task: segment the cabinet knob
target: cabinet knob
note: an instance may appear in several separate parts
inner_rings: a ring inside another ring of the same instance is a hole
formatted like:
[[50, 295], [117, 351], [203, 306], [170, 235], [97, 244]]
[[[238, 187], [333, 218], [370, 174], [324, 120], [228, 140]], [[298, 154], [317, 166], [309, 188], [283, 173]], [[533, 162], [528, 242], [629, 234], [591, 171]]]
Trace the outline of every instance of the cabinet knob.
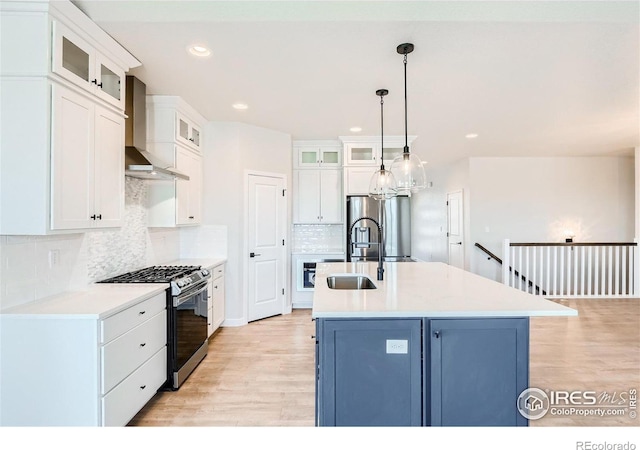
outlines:
[[96, 220], [96, 215], [95, 214], [89, 217], [93, 220]]
[[189, 138], [189, 141], [194, 142], [194, 138]]
[[434, 335], [436, 339], [439, 339], [441, 335], [441, 331], [439, 330], [437, 331], [436, 332], [435, 330]]
[[98, 220], [102, 220], [102, 215], [100, 214], [96, 216]]
[[92, 83], [101, 88], [102, 88], [102, 82], [98, 83], [97, 80], [98, 79], [95, 79], [90, 82]]
[[139, 315], [142, 315], [146, 313], [146, 311], [141, 311], [140, 310]]
[[145, 343], [141, 343], [140, 346], [141, 347], [147, 346], [146, 345], [146, 341]]
[[146, 387], [146, 385], [143, 385], [139, 387], [141, 388], [139, 389], [144, 390]]
[[189, 216], [189, 219], [194, 219], [194, 216]]

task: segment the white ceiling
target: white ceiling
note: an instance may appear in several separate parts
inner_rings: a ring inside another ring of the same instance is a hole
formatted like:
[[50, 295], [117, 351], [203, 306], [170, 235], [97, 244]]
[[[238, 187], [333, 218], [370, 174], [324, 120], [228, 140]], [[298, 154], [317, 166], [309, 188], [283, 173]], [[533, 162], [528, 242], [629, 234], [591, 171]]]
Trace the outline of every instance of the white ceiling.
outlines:
[[[330, 139], [353, 134], [348, 128], [362, 126], [361, 136], [380, 134], [379, 88], [390, 89], [385, 101], [385, 135], [404, 135], [403, 97], [403, 57], [395, 51], [399, 43], [412, 42], [416, 48], [408, 57], [408, 134], [419, 136], [412, 149], [433, 166], [471, 156], [621, 155], [639, 145], [640, 13], [639, 1], [548, 1], [337, 1], [179, 1], [77, 0], [75, 4], [144, 64], [131, 72], [147, 84], [147, 94], [179, 95], [211, 121], [237, 121], [286, 132], [294, 139]], [[186, 48], [195, 42], [211, 47], [212, 55], [201, 60], [187, 53]], [[235, 111], [230, 104], [241, 101], [249, 104], [249, 110]], [[468, 133], [478, 133], [478, 139], [465, 139]]]

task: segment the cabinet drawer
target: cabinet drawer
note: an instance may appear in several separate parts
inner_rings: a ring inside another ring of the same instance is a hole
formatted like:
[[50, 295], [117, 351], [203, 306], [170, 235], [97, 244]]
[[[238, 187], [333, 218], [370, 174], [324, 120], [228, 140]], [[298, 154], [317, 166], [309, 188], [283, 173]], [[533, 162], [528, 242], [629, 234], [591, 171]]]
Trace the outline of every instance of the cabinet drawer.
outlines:
[[102, 373], [102, 395], [108, 392], [127, 376], [135, 370], [162, 347], [166, 346], [167, 326], [166, 309], [142, 324], [109, 343], [101, 349]]
[[102, 321], [101, 326], [101, 343], [106, 343], [121, 335], [131, 329], [147, 320], [159, 312], [166, 308], [166, 292], [162, 292], [113, 316], [109, 317]]
[[225, 272], [225, 267], [224, 265], [220, 265], [215, 267], [212, 269], [212, 277], [214, 280], [224, 276]]
[[134, 417], [155, 394], [166, 380], [167, 368], [166, 346], [159, 351], [155, 354], [143, 365], [128, 377], [107, 395], [102, 398], [102, 426], [124, 426]]

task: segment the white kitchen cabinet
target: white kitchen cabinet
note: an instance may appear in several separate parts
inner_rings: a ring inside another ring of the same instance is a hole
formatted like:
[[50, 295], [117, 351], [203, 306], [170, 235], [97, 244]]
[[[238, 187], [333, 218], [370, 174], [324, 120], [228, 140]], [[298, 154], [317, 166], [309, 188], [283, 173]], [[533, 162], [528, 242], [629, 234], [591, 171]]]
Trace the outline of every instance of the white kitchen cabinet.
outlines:
[[171, 227], [200, 224], [202, 219], [202, 156], [174, 143], [149, 143], [148, 150], [166, 161], [172, 162], [174, 167], [183, 173], [189, 176], [189, 180], [176, 179], [150, 183], [148, 194], [148, 227]]
[[212, 333], [216, 331], [221, 326], [225, 319], [225, 303], [226, 299], [225, 290], [225, 264], [215, 266], [212, 270], [212, 304], [213, 322]]
[[2, 117], [0, 180], [0, 235], [42, 235], [120, 225], [124, 206], [124, 110], [123, 103], [125, 86], [121, 82], [125, 72], [141, 63], [69, 1], [44, 1], [40, 2], [0, 2], [0, 41], [20, 44], [2, 47], [0, 113]]
[[200, 223], [202, 214], [201, 198], [202, 182], [202, 156], [177, 146], [176, 153], [176, 168], [180, 171], [187, 174], [190, 178], [189, 180], [176, 179], [176, 225], [191, 225]]
[[178, 179], [149, 184], [149, 203], [148, 226], [153, 227], [171, 227], [200, 224], [202, 220], [202, 196], [203, 174], [202, 158], [200, 150], [203, 140], [199, 123], [204, 123], [205, 119], [194, 110], [179, 97], [173, 96], [147, 96], [147, 150], [165, 161], [171, 162], [178, 171], [189, 176], [189, 180]]
[[342, 150], [340, 141], [293, 141], [294, 169], [299, 168], [330, 168], [340, 168], [342, 165]]
[[215, 331], [217, 331], [224, 321], [225, 317], [225, 278], [224, 280], [225, 267], [224, 263], [213, 267], [209, 267], [212, 277], [208, 284], [208, 337], [211, 337]]
[[201, 127], [181, 112], [176, 112], [176, 139], [184, 144], [197, 150], [200, 150], [201, 146]]
[[206, 123], [206, 119], [180, 97], [176, 96], [150, 95], [147, 99], [147, 140], [151, 143], [159, 143], [174, 142], [199, 153], [203, 144], [202, 124]]
[[51, 186], [52, 203], [51, 230], [57, 230], [115, 227], [121, 226], [124, 209], [124, 121], [123, 117], [101, 106], [84, 96], [61, 85], [52, 86], [54, 124], [52, 132], [51, 157]]
[[65, 25], [58, 21], [53, 20], [52, 71], [60, 75], [69, 81], [123, 110], [124, 110], [124, 89], [125, 71]]
[[369, 166], [367, 167], [344, 167], [344, 188], [345, 196], [352, 195], [368, 195], [370, 181], [373, 175], [379, 168]]
[[294, 170], [294, 199], [293, 222], [310, 224], [314, 223], [335, 224], [342, 223], [342, 170], [322, 170]]
[[127, 307], [102, 318], [89, 314], [51, 314], [56, 306], [49, 307], [46, 302], [42, 303], [40, 312], [36, 306], [27, 313], [7, 314], [0, 315], [2, 336], [3, 384], [0, 422], [1, 426], [125, 426], [167, 380], [167, 336], [166, 291], [157, 294], [141, 298]]
[[[403, 153], [405, 140], [404, 136], [389, 136], [384, 138], [384, 154], [383, 156], [380, 136], [360, 136], [356, 137], [342, 136], [340, 138], [344, 145], [344, 166], [380, 166], [382, 157], [384, 156], [384, 163], [387, 168], [390, 168], [391, 164], [395, 158]], [[409, 136], [408, 139], [409, 147], [417, 136]]]

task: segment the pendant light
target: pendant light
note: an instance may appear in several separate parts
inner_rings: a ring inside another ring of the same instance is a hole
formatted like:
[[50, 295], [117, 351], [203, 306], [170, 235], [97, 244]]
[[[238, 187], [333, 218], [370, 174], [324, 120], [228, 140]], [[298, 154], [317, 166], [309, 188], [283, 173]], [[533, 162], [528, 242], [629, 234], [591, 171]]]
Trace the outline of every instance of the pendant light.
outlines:
[[395, 158], [390, 169], [397, 181], [397, 193], [409, 195], [425, 188], [426, 186], [426, 178], [423, 163], [417, 155], [410, 153], [408, 144], [407, 125], [407, 55], [414, 50], [414, 45], [410, 43], [403, 43], [396, 48], [398, 53], [404, 55], [404, 69], [405, 131], [405, 144], [403, 153]]
[[368, 195], [373, 198], [379, 200], [388, 199], [397, 196], [397, 186], [395, 178], [393, 174], [390, 170], [386, 170], [384, 164], [384, 157], [383, 153], [384, 143], [384, 133], [383, 106], [384, 102], [383, 98], [388, 94], [388, 90], [384, 89], [380, 89], [376, 91], [376, 95], [380, 96], [381, 120], [381, 144], [382, 148], [381, 163], [380, 169], [373, 174], [369, 186], [369, 191]]

